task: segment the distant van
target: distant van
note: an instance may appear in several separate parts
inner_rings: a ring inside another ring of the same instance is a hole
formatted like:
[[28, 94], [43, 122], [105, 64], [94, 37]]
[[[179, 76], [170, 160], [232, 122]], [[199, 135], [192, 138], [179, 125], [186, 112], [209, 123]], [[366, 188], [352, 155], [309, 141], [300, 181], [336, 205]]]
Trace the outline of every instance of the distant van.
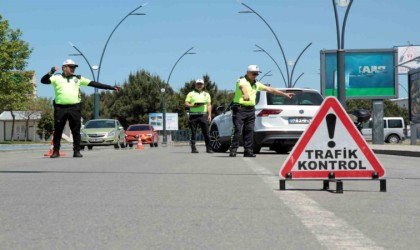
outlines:
[[[405, 126], [404, 119], [401, 117], [384, 117], [383, 124], [384, 122], [384, 141], [388, 143], [395, 144], [405, 140], [405, 136], [404, 132]], [[362, 132], [363, 137], [367, 140], [372, 140], [372, 119], [370, 119], [369, 122], [365, 123], [363, 127]]]

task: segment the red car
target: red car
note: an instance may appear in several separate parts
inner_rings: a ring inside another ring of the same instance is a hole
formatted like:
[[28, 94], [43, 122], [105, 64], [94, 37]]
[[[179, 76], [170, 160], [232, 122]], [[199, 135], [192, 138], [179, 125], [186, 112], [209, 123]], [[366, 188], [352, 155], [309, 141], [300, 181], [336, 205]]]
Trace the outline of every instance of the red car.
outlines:
[[127, 146], [132, 147], [134, 143], [138, 142], [139, 137], [141, 138], [142, 144], [150, 144], [150, 147], [158, 147], [158, 134], [157, 130], [154, 130], [153, 126], [149, 124], [134, 124], [129, 126], [125, 132], [126, 136], [125, 135]]

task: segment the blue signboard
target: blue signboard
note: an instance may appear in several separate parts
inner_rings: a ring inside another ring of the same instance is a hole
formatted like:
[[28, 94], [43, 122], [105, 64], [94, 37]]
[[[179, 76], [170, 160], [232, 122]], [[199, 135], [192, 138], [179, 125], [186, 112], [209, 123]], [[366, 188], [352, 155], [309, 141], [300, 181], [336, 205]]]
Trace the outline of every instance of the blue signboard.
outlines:
[[[397, 97], [397, 75], [395, 66], [396, 64], [396, 50], [391, 49], [373, 50], [346, 50], [345, 59], [345, 77], [346, 99], [353, 99], [359, 98], [363, 99], [385, 99]], [[337, 96], [338, 91], [337, 72], [337, 55], [335, 50], [333, 51], [321, 51], [321, 91], [324, 96]]]

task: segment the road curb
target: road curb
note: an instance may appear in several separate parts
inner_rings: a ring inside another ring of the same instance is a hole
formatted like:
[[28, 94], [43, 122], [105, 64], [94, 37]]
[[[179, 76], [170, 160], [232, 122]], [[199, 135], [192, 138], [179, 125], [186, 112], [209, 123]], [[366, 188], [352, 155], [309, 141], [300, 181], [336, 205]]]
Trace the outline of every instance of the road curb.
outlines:
[[416, 151], [398, 150], [394, 150], [376, 149], [372, 149], [373, 152], [377, 154], [397, 155], [400, 156], [418, 157], [420, 157], [420, 152]]

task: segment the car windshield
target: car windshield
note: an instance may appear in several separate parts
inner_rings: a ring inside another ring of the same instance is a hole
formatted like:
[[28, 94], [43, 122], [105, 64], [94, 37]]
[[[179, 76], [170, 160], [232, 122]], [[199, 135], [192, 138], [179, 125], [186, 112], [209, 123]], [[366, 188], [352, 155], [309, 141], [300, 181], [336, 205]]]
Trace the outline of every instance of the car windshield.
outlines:
[[319, 106], [323, 102], [323, 98], [322, 97], [319, 93], [315, 92], [303, 91], [292, 91], [288, 90], [287, 93], [294, 93], [295, 95], [290, 99], [284, 96], [275, 95], [273, 94], [267, 93], [267, 104], [270, 105], [298, 105]]
[[88, 121], [85, 126], [84, 128], [113, 128], [115, 127], [115, 123], [114, 121], [100, 120], [95, 120], [93, 121]]
[[145, 125], [133, 125], [135, 126], [130, 126], [128, 129], [128, 131], [147, 131], [151, 130], [150, 127], [151, 126]]

